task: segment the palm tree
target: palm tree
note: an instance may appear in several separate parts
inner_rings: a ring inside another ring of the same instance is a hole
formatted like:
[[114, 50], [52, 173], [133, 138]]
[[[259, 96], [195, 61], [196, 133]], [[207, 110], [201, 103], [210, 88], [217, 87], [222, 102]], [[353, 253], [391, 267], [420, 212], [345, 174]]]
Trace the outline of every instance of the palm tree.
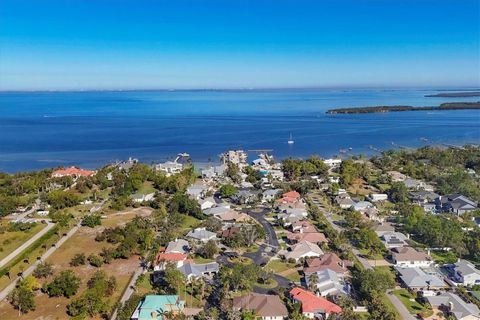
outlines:
[[317, 273], [312, 273], [308, 278], [309, 283], [308, 286], [311, 291], [316, 291], [316, 286], [318, 283], [318, 277]]

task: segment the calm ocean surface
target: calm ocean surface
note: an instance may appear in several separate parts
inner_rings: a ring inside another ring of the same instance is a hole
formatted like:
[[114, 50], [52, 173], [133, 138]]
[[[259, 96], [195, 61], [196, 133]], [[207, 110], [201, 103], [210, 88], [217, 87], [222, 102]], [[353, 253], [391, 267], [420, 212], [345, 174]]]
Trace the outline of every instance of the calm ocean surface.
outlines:
[[[325, 115], [327, 109], [338, 107], [388, 105], [405, 105], [424, 106], [456, 101], [478, 101], [480, 98], [428, 98], [423, 96], [438, 91], [414, 90], [266, 90], [262, 91], [173, 91], [29, 93], [0, 93], [0, 171], [12, 172], [58, 166], [76, 165], [88, 168], [95, 168], [114, 160], [136, 157], [145, 162], [164, 161], [181, 152], [188, 152], [196, 163], [216, 162], [220, 153], [228, 149], [272, 149], [276, 158], [301, 157], [316, 154], [327, 157], [339, 154], [341, 149], [353, 148], [348, 152], [354, 154], [375, 154], [372, 148], [384, 150], [401, 146], [416, 147], [428, 144], [449, 144], [480, 143], [480, 110], [407, 112], [354, 115]], [[288, 146], [287, 139], [291, 132], [296, 143]]]

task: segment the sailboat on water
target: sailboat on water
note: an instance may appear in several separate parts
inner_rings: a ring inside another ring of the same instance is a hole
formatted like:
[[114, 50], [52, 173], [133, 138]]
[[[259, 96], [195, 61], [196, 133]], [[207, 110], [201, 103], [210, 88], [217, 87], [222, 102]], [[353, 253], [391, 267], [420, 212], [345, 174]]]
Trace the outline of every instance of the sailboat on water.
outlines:
[[290, 144], [294, 144], [294, 142], [291, 132], [288, 140], [287, 143]]

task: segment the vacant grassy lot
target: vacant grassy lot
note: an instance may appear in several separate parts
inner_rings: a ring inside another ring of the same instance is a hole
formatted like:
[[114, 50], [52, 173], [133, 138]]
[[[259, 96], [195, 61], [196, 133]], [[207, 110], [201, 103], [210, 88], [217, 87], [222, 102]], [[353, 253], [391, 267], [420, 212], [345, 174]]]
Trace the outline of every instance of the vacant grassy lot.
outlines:
[[[22, 319], [40, 319], [44, 320], [51, 319], [67, 319], [66, 307], [74, 298], [79, 296], [86, 288], [86, 283], [98, 269], [102, 269], [109, 275], [115, 275], [117, 282], [117, 289], [113, 295], [109, 299], [110, 304], [114, 304], [120, 297], [127, 285], [133, 272], [139, 267], [139, 256], [134, 256], [124, 260], [115, 260], [109, 264], [105, 264], [100, 268], [96, 268], [89, 265], [85, 265], [76, 267], [71, 267], [69, 263], [74, 255], [78, 253], [83, 253], [87, 256], [91, 254], [98, 254], [102, 248], [112, 246], [105, 242], [96, 242], [94, 239], [96, 234], [107, 226], [111, 227], [123, 224], [130, 220], [137, 215], [147, 215], [152, 211], [149, 209], [139, 208], [133, 210], [110, 214], [106, 219], [102, 220], [102, 225], [92, 229], [87, 227], [83, 227], [73, 236], [51, 255], [48, 261], [52, 263], [54, 268], [54, 276], [63, 270], [72, 269], [82, 280], [82, 284], [79, 291], [76, 296], [71, 299], [59, 298], [49, 298], [46, 294], [39, 293], [35, 300], [37, 307], [35, 311], [22, 316]], [[0, 305], [0, 319], [16, 319], [19, 313], [7, 303], [3, 301]], [[42, 280], [42, 283], [52, 280], [53, 276], [46, 280]]]
[[17, 231], [11, 232], [7, 231], [0, 235], [0, 260], [4, 258], [13, 251], [45, 227], [47, 224], [38, 223], [33, 227], [26, 231]]
[[283, 260], [270, 260], [266, 266], [265, 265], [265, 269], [270, 270], [275, 273], [280, 273], [282, 272], [290, 269], [295, 268], [295, 264], [282, 261]]

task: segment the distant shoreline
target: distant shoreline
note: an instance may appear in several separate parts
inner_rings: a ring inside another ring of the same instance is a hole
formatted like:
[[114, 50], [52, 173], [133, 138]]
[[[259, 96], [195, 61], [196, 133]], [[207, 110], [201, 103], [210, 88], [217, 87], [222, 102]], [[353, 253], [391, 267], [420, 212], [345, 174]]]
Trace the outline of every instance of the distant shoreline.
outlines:
[[444, 103], [439, 106], [426, 106], [422, 107], [406, 106], [384, 106], [362, 107], [344, 108], [330, 109], [326, 111], [326, 114], [349, 114], [372, 113], [397, 112], [412, 111], [434, 111], [457, 110], [480, 109], [480, 102], [455, 102], [451, 103]]
[[476, 92], [461, 92], [443, 93], [433, 94], [429, 95], [425, 95], [425, 97], [480, 97], [480, 92], [478, 91], [474, 91]]

